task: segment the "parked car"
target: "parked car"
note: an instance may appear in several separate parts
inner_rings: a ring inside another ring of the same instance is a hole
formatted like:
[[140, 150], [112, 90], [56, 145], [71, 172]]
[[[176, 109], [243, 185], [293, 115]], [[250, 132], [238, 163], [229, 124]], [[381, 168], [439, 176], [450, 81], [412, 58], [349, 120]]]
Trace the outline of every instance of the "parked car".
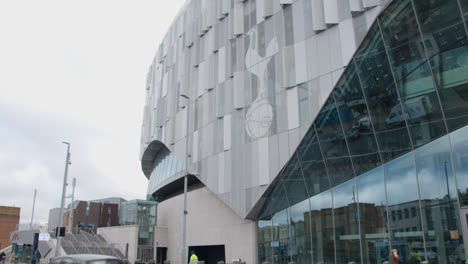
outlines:
[[70, 255], [55, 257], [51, 259], [50, 258], [49, 264], [123, 264], [124, 262], [120, 259], [116, 257], [112, 256], [103, 255], [85, 254], [76, 254], [74, 255]]

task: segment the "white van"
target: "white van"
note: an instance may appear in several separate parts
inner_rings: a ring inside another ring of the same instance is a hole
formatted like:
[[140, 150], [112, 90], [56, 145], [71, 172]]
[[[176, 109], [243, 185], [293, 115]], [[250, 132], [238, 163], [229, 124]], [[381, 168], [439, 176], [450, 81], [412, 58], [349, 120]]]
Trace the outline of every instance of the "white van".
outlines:
[[[404, 106], [406, 111], [406, 116], [407, 120], [410, 120], [420, 118], [432, 113], [432, 105], [427, 95], [421, 96], [409, 99], [404, 102]], [[393, 126], [404, 122], [404, 117], [400, 105], [398, 104], [392, 108], [391, 112], [386, 120], [386, 124], [389, 126]]]

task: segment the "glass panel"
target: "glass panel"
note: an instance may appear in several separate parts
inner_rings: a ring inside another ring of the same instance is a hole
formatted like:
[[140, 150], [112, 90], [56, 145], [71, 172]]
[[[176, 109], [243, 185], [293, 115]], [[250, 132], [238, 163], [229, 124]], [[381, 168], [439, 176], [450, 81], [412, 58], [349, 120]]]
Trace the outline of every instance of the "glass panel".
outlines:
[[451, 263], [455, 260], [458, 262], [465, 259], [461, 227], [457, 201], [457, 194], [450, 156], [448, 137], [443, 137], [424, 146], [416, 150], [416, 154], [419, 184], [423, 215], [424, 229], [426, 237], [426, 242], [427, 256], [429, 261], [437, 263]]
[[468, 110], [468, 43], [465, 29], [460, 14], [458, 5], [455, 0], [439, 2], [432, 3], [430, 2], [417, 1], [416, 7], [420, 20], [423, 33], [428, 36], [425, 41], [431, 64], [440, 93], [447, 120], [449, 131], [453, 131], [467, 124], [468, 118], [465, 114]]
[[336, 245], [336, 262], [339, 263], [353, 263], [351, 262], [359, 263], [361, 258], [360, 251], [359, 225], [358, 218], [356, 183], [354, 178], [333, 188], [334, 218]]
[[335, 263], [334, 252], [333, 220], [332, 207], [332, 202], [331, 189], [314, 196], [310, 198], [311, 208], [310, 216], [312, 235], [312, 248], [313, 258], [315, 263], [322, 263], [326, 264], [331, 263]]
[[457, 181], [457, 185], [459, 194], [460, 204], [461, 208], [468, 208], [468, 151], [467, 153], [468, 145], [468, 138], [465, 136], [468, 135], [468, 127], [464, 127], [452, 133], [451, 134], [452, 148], [454, 159]]
[[[392, 245], [393, 249], [397, 249], [399, 258], [404, 262], [413, 262], [421, 259], [424, 255], [424, 249], [421, 224], [417, 186], [414, 163], [413, 152], [411, 152], [389, 162], [385, 166], [385, 170], [388, 206]], [[404, 213], [405, 210], [416, 212], [408, 218], [405, 218]]]
[[341, 112], [339, 117], [334, 98], [330, 97], [325, 104], [315, 122], [317, 129], [318, 136], [326, 163], [332, 186], [335, 186], [353, 177], [354, 176], [345, 140], [344, 139], [343, 132], [340, 123], [340, 115], [347, 119], [351, 112], [349, 111]]
[[359, 175], [380, 165], [380, 160], [374, 135], [372, 131], [371, 121], [367, 109], [354, 63], [351, 63], [342, 77], [334, 91], [334, 95], [339, 109], [341, 119], [351, 155], [356, 175]]
[[258, 226], [258, 263], [262, 263], [266, 262], [271, 263], [271, 252], [272, 230], [272, 221], [271, 217], [270, 217], [259, 220], [257, 221]]
[[355, 58], [357, 65], [360, 78], [366, 99], [369, 105], [370, 114], [381, 150], [384, 161], [390, 160], [411, 150], [407, 130], [403, 122], [394, 121], [397, 116], [401, 113], [401, 109], [398, 96], [396, 90], [383, 43], [376, 24], [373, 25], [368, 36], [363, 43]]
[[289, 206], [288, 203], [285, 193], [282, 181], [280, 178], [275, 184], [275, 186], [272, 192], [269, 197], [268, 203], [268, 207], [266, 210], [273, 212], [271, 213], [273, 214], [286, 208]]
[[[400, 114], [397, 109], [392, 111], [388, 120], [389, 123], [404, 122], [405, 116], [408, 123], [414, 146], [415, 147], [422, 145], [434, 139], [446, 134], [439, 103], [429, 65], [426, 60], [426, 56], [415, 16], [412, 8], [411, 1], [407, 0], [402, 3], [391, 8], [389, 12], [385, 13], [382, 17], [381, 21], [382, 25], [382, 33], [386, 42], [390, 60], [395, 76], [400, 95], [403, 101], [404, 111]], [[432, 34], [426, 34], [427, 40], [425, 40], [427, 48], [432, 50], [431, 38]], [[390, 13], [400, 11], [398, 14]]]
[[287, 197], [290, 204], [295, 204], [308, 198], [309, 198], [305, 185], [304, 177], [302, 175], [300, 166], [298, 162], [297, 154], [295, 154], [288, 163], [287, 167], [283, 172], [281, 176], [285, 187]]
[[290, 256], [292, 256], [292, 261], [297, 264], [302, 263], [311, 263], [310, 224], [310, 218], [309, 220], [310, 212], [309, 199], [307, 199], [291, 207], [290, 224], [291, 243], [290, 252]]
[[363, 263], [382, 263], [385, 261], [390, 261], [389, 241], [389, 237], [387, 221], [386, 206], [385, 187], [384, 182], [383, 167], [380, 166], [357, 177], [358, 193], [362, 239]]
[[302, 168], [304, 176], [310, 196], [314, 195], [329, 189], [330, 188], [330, 184], [325, 168], [323, 160], [320, 149], [318, 143], [314, 127], [313, 125], [304, 138], [303, 143], [299, 146], [298, 151], [298, 156], [301, 163]]
[[278, 212], [273, 215], [273, 225], [272, 229], [273, 233], [272, 249], [273, 253], [272, 258], [272, 264], [286, 264], [290, 262], [288, 257], [289, 235], [289, 216], [288, 209], [283, 210]]

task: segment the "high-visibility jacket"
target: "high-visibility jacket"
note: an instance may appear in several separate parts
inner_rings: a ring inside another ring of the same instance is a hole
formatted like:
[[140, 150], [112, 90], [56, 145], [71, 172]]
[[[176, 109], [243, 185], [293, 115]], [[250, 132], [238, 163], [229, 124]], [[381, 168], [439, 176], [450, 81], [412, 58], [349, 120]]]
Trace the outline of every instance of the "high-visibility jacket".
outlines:
[[190, 263], [194, 262], [198, 262], [198, 257], [194, 254], [192, 254], [190, 258]]

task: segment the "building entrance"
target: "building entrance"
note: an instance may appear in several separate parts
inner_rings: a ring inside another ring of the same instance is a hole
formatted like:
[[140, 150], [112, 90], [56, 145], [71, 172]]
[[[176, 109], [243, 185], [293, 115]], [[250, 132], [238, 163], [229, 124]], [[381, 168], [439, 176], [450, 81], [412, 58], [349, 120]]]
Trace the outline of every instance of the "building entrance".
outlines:
[[189, 249], [188, 259], [188, 263], [191, 255], [191, 252], [194, 251], [197, 256], [199, 261], [205, 261], [205, 264], [217, 264], [217, 262], [222, 261], [226, 262], [225, 261], [225, 246], [223, 245], [212, 245], [208, 246], [190, 246]]

